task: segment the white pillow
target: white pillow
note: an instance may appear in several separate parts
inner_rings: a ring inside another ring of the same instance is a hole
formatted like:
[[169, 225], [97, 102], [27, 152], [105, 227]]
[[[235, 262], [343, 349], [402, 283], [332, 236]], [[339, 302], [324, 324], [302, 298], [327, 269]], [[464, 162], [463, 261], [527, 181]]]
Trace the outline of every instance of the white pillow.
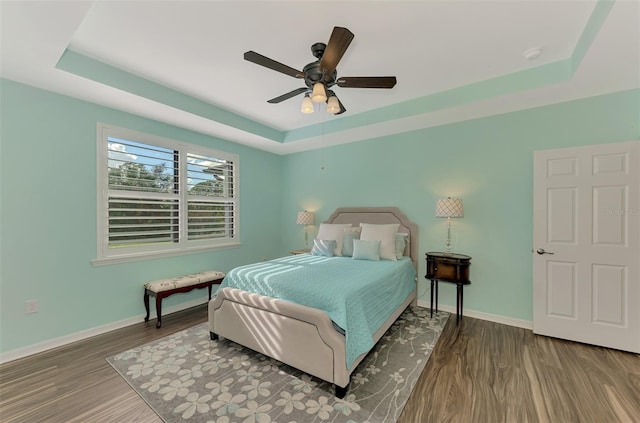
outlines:
[[386, 260], [397, 261], [395, 249], [395, 237], [400, 225], [398, 223], [394, 224], [371, 224], [361, 223], [360, 225], [362, 228], [360, 239], [369, 241], [374, 240], [380, 240], [380, 258]]
[[315, 239], [324, 240], [336, 240], [336, 246], [334, 252], [334, 256], [341, 256], [342, 252], [344, 233], [345, 228], [348, 228], [352, 226], [351, 224], [331, 224], [321, 223], [319, 227], [318, 233]]

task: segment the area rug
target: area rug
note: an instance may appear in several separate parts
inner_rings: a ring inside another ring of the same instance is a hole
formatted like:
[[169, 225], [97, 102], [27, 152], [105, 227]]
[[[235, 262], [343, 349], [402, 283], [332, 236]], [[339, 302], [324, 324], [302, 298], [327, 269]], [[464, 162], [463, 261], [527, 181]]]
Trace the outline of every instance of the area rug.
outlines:
[[335, 398], [333, 386], [272, 359], [227, 340], [210, 341], [208, 326], [204, 323], [119, 354], [107, 360], [113, 367], [165, 422], [230, 423], [293, 423], [324, 422], [361, 423], [396, 422], [439, 337], [449, 315], [445, 312], [438, 312], [430, 319], [428, 308], [407, 308], [352, 374], [350, 386], [344, 399]]

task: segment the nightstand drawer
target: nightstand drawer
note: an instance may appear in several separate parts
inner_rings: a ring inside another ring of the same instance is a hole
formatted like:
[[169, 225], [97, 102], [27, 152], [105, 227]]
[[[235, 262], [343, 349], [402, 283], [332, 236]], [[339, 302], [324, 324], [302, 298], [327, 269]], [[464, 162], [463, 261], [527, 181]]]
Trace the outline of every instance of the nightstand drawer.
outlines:
[[426, 278], [431, 279], [435, 279], [456, 282], [468, 283], [469, 279], [469, 270], [471, 257], [459, 254], [443, 255], [433, 255], [427, 252], [427, 271]]

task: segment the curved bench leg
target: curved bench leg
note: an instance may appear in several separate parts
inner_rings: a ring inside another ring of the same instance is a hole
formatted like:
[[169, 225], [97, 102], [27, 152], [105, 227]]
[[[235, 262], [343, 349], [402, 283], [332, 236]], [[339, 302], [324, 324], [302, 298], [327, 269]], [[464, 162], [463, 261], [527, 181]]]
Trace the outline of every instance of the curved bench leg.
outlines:
[[144, 303], [146, 311], [146, 316], [144, 320], [146, 322], [150, 321], [149, 320], [150, 313], [149, 300], [149, 292], [145, 287], [144, 298]]
[[156, 293], [156, 303], [157, 319], [156, 328], [160, 328], [161, 326], [161, 309], [162, 297], [160, 293]]

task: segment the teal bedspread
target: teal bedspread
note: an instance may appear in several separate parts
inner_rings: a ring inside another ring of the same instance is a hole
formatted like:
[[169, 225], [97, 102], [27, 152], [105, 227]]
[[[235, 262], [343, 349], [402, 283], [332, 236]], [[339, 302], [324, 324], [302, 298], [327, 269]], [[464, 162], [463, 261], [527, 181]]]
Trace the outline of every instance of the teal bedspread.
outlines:
[[344, 329], [346, 337], [346, 365], [350, 369], [354, 361], [359, 355], [370, 350], [374, 346], [373, 335], [414, 289], [416, 273], [410, 259], [406, 257], [397, 261], [375, 261], [355, 260], [349, 257], [326, 257], [301, 254], [239, 267], [228, 272], [219, 289], [228, 286], [324, 310], [335, 324]]

